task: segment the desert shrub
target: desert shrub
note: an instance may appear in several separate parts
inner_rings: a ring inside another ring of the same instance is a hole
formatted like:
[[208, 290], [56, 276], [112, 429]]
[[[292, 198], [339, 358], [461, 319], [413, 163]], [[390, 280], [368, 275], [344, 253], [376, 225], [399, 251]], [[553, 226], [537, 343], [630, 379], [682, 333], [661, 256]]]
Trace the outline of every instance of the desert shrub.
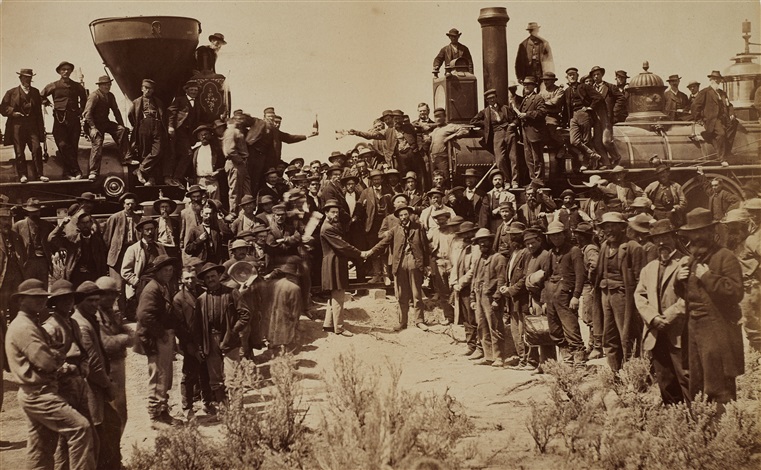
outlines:
[[525, 424], [535, 444], [537, 450], [542, 454], [546, 453], [547, 447], [558, 431], [559, 421], [557, 418], [558, 412], [553, 402], [541, 403], [531, 400], [530, 405], [531, 410]]
[[351, 352], [338, 356], [330, 373], [326, 379], [328, 402], [324, 410], [319, 430], [319, 444], [314, 446], [315, 457], [321, 468], [329, 469], [344, 468], [382, 469], [403, 467], [419, 457], [429, 457], [452, 464], [455, 460], [455, 448], [459, 440], [472, 429], [472, 423], [462, 412], [460, 404], [446, 392], [442, 394], [432, 393], [423, 394], [402, 389], [399, 384], [401, 373], [399, 366], [388, 364], [384, 383], [380, 382], [381, 370], [361, 364]]
[[209, 470], [226, 468], [221, 449], [218, 444], [201, 436], [196, 423], [190, 423], [184, 426], [169, 428], [160, 431], [155, 441], [154, 449], [150, 450], [134, 446], [132, 456], [127, 465], [128, 469], [143, 470]]

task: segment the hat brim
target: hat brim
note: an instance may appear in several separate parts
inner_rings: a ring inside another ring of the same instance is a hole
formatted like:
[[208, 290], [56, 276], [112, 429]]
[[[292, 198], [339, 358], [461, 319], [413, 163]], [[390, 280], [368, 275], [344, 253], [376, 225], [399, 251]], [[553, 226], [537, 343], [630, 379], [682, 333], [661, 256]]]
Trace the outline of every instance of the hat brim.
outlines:
[[475, 234], [476, 231], [477, 233], [478, 227], [476, 227], [463, 231], [459, 231], [455, 232], [455, 236], [459, 236], [463, 237], [469, 234]]
[[406, 210], [410, 212], [410, 213], [414, 213], [414, 209], [412, 207], [408, 206], [403, 206], [394, 210], [394, 215], [398, 217], [399, 213], [403, 210]]
[[129, 198], [137, 200], [137, 196], [134, 193], [128, 192], [126, 193], [125, 193], [119, 198], [119, 202], [122, 203], [123, 203], [123, 201]]
[[204, 276], [212, 271], [217, 271], [220, 275], [224, 274], [225, 270], [224, 267], [219, 265], [215, 265], [215, 266], [208, 268], [197, 273], [197, 277], [201, 280]]
[[713, 221], [713, 222], [706, 224], [697, 225], [693, 225], [687, 224], [676, 229], [680, 232], [690, 231], [694, 231], [709, 227], [714, 226], [720, 222], [717, 221]]
[[174, 212], [177, 208], [177, 204], [174, 200], [168, 199], [160, 199], [153, 202], [154, 213], [159, 214], [160, 210], [160, 206], [162, 202], [168, 202], [170, 205], [170, 214]]
[[49, 293], [43, 289], [39, 288], [34, 288], [27, 291], [20, 292], [14, 293], [10, 296], [13, 298], [24, 296], [31, 297], [49, 297]]
[[210, 40], [208, 41], [216, 40], [220, 41], [223, 45], [226, 45], [227, 43], [224, 39], [219, 36], [215, 35], [210, 35], [208, 39]]
[[483, 239], [494, 239], [495, 235], [493, 234], [487, 234], [489, 235], [474, 236], [472, 239], [472, 241], [476, 242]]
[[550, 235], [554, 234], [563, 233], [565, 232], [565, 229], [558, 229], [554, 230], [549, 230], [543, 233], [546, 235]]

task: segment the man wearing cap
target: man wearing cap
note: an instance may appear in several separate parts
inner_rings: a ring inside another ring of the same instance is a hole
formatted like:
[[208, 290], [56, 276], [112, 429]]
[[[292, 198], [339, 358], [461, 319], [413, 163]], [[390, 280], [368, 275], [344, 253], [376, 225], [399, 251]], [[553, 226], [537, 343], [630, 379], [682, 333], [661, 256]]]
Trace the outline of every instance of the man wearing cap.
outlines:
[[612, 371], [616, 372], [621, 369], [623, 363], [633, 358], [638, 354], [641, 325], [634, 303], [634, 292], [643, 266], [647, 263], [646, 255], [640, 243], [626, 238], [627, 221], [620, 212], [608, 212], [602, 215], [602, 220], [599, 225], [604, 235], [604, 240], [600, 248], [593, 286], [597, 289], [595, 301], [603, 313], [603, 350], [607, 358], [608, 364]]
[[655, 171], [657, 180], [649, 184], [645, 189], [645, 195], [653, 202], [654, 208], [653, 217], [658, 220], [669, 218], [676, 227], [683, 219], [687, 201], [682, 188], [679, 183], [671, 181], [670, 176], [670, 170], [668, 166], [662, 164], [657, 167]]
[[714, 146], [716, 157], [722, 164], [726, 164], [726, 158], [731, 152], [737, 127], [737, 121], [734, 114], [734, 109], [721, 85], [723, 78], [719, 71], [713, 71], [709, 76], [709, 86], [699, 91], [690, 108], [693, 121], [704, 124], [705, 130], [702, 134], [705, 139]]
[[20, 284], [14, 296], [18, 305], [18, 313], [8, 327], [5, 339], [5, 348], [10, 374], [10, 381], [19, 385], [18, 402], [27, 419], [28, 425], [27, 460], [29, 465], [38, 468], [52, 468], [54, 463], [54, 453], [58, 435], [63, 436], [68, 446], [70, 468], [95, 469], [94, 431], [88, 420], [70, 406], [58, 393], [57, 372], [65, 361], [65, 356], [51, 347], [51, 341], [40, 325], [39, 316], [45, 309], [48, 294], [40, 280], [28, 279]]
[[135, 173], [140, 183], [146, 185], [154, 185], [158, 176], [163, 177], [163, 171], [159, 166], [159, 157], [165, 146], [165, 112], [163, 103], [154, 94], [156, 83], [150, 79], [143, 79], [141, 87], [142, 95], [133, 101], [128, 113], [128, 119], [133, 128], [130, 137], [132, 151], [141, 162]]
[[[52, 106], [48, 98], [52, 95], [53, 116], [54, 118], [53, 133], [56, 144], [62, 160], [64, 175], [71, 179], [79, 179], [82, 175], [78, 162], [78, 148], [81, 129], [80, 119], [83, 113], [87, 100], [87, 93], [82, 85], [70, 79], [70, 75], [74, 69], [74, 65], [64, 60], [56, 67], [56, 71], [62, 78], [45, 86], [41, 92], [42, 104], [46, 106]], [[44, 133], [40, 136], [44, 138]]]
[[675, 121], [682, 120], [687, 114], [686, 110], [689, 106], [689, 101], [686, 94], [679, 90], [680, 79], [682, 78], [675, 74], [669, 76], [667, 81], [670, 87], [664, 92], [664, 112], [668, 117], [668, 121]]
[[613, 114], [614, 124], [620, 122], [624, 122], [628, 115], [628, 108], [629, 94], [627, 82], [628, 76], [626, 71], [622, 70], [617, 70], [615, 73], [615, 86], [619, 92], [623, 95], [623, 99], [617, 101], [614, 105]]
[[244, 134], [241, 129], [243, 125], [243, 119], [234, 116], [228, 126], [223, 137], [223, 153], [225, 157], [225, 170], [227, 176], [229, 191], [229, 205], [230, 211], [235, 215], [238, 211], [238, 207], [242, 197], [251, 193], [250, 177], [247, 169], [248, 165], [247, 161], [249, 153]]
[[17, 176], [22, 183], [28, 182], [28, 172], [25, 153], [26, 147], [30, 148], [32, 156], [33, 178], [38, 178], [45, 183], [49, 178], [43, 175], [43, 160], [40, 142], [45, 138], [44, 122], [42, 112], [42, 100], [39, 90], [31, 86], [32, 78], [35, 75], [31, 69], [21, 69], [18, 73], [20, 85], [8, 90], [0, 103], [0, 113], [7, 118], [4, 136], [4, 145], [12, 144], [14, 148], [14, 153]]
[[590, 85], [579, 82], [579, 76], [577, 67], [569, 67], [566, 71], [566, 78], [568, 82], [568, 87], [564, 94], [562, 113], [564, 122], [568, 123], [570, 134], [570, 144], [589, 159], [582, 168], [590, 167], [595, 170], [601, 156], [590, 147], [592, 143], [592, 129], [593, 125], [592, 110], [597, 107], [599, 102], [603, 101], [603, 96]]
[[613, 140], [612, 129], [614, 122], [614, 109], [617, 103], [623, 102], [624, 96], [617, 87], [603, 80], [605, 69], [596, 65], [591, 70], [589, 74], [593, 81], [592, 87], [604, 98], [593, 107], [593, 111], [595, 115], [593, 122], [593, 140], [597, 153], [603, 156], [603, 166], [613, 165], [617, 165], [621, 158], [616, 148]]
[[63, 277], [77, 286], [86, 280], [93, 281], [99, 277], [108, 274], [107, 254], [109, 250], [99, 235], [92, 233], [92, 216], [84, 213], [77, 221], [78, 232], [72, 236], [65, 236], [64, 227], [69, 221], [68, 217], [63, 218], [60, 224], [55, 227], [48, 237], [48, 241], [51, 245], [53, 251], [65, 250], [66, 254]]
[[242, 209], [231, 225], [231, 231], [236, 236], [241, 232], [253, 230], [257, 223], [255, 212], [256, 208], [256, 199], [249, 194], [244, 194], [240, 200], [239, 207]]
[[[52, 252], [47, 238], [55, 226], [40, 217], [40, 202], [34, 198], [30, 198], [24, 208], [25, 218], [13, 224], [12, 231], [21, 243], [20, 261], [24, 279], [34, 278], [41, 280], [47, 287]], [[11, 246], [15, 246], [16, 241], [12, 240]]]
[[644, 195], [644, 191], [639, 186], [632, 182], [626, 180], [626, 175], [629, 171], [620, 165], [615, 165], [610, 172], [610, 183], [608, 183], [607, 188], [615, 191], [622, 210], [624, 212], [628, 211], [630, 205], [634, 200], [636, 198]]
[[196, 302], [196, 317], [200, 322], [200, 329], [202, 337], [201, 351], [206, 358], [206, 365], [208, 369], [210, 388], [218, 404], [227, 404], [226, 385], [232, 379], [235, 365], [240, 359], [241, 333], [248, 323], [250, 314], [246, 305], [240, 301], [240, 291], [221, 284], [221, 277], [225, 270], [222, 266], [212, 263], [206, 263], [198, 273], [198, 277], [204, 284], [206, 291], [199, 296]]
[[479, 226], [483, 228], [489, 228], [493, 233], [502, 221], [499, 206], [504, 202], [510, 203], [515, 210], [516, 198], [509, 190], [504, 187], [505, 175], [501, 170], [495, 169], [490, 173], [490, 177], [493, 188], [483, 197], [482, 202], [481, 212], [479, 216]]
[[183, 249], [183, 257], [182, 255], [183, 264], [189, 264], [184, 253], [184, 248], [187, 236], [191, 229], [201, 224], [201, 218], [200, 214], [208, 195], [207, 191], [199, 185], [191, 185], [187, 191], [185, 197], [189, 201], [180, 213], [180, 248]]
[[564, 140], [558, 130], [561, 120], [561, 107], [565, 91], [563, 87], [555, 84], [557, 80], [555, 73], [547, 71], [541, 76], [542, 90], [537, 92], [540, 97], [544, 102], [545, 112], [545, 121], [547, 136], [547, 146], [556, 149], [564, 144]]
[[172, 297], [169, 285], [175, 274], [176, 259], [161, 254], [145, 270], [153, 277], [145, 287], [139, 299], [137, 310], [136, 340], [135, 351], [146, 355], [148, 363], [148, 414], [154, 426], [177, 424], [179, 422], [169, 415], [168, 393], [172, 386], [173, 368], [173, 358], [175, 349], [174, 318], [172, 311]]
[[468, 134], [468, 129], [460, 125], [446, 122], [446, 111], [442, 108], [436, 108], [434, 111], [435, 126], [430, 133], [430, 139], [431, 143], [430, 148], [431, 163], [432, 169], [436, 169], [449, 174], [449, 159], [447, 143], [452, 140], [464, 136]]
[[520, 83], [523, 83], [526, 77], [533, 76], [538, 82], [545, 71], [554, 72], [554, 67], [552, 54], [549, 42], [538, 36], [540, 26], [535, 22], [530, 22], [526, 29], [529, 33], [529, 37], [520, 43], [516, 52], [515, 67], [516, 77]]
[[135, 226], [139, 236], [139, 240], [128, 247], [125, 253], [121, 267], [121, 276], [126, 283], [125, 294], [127, 301], [132, 307], [136, 307], [141, 291], [151, 279], [144, 275], [147, 268], [159, 255], [168, 255], [164, 246], [156, 242], [156, 235], [158, 224], [156, 219], [145, 217]]
[[225, 253], [225, 243], [223, 239], [223, 235], [220, 229], [225, 224], [220, 224], [215, 220], [217, 216], [214, 208], [207, 205], [201, 211], [201, 223], [189, 230], [185, 244], [184, 253], [197, 259], [195, 264], [206, 263], [208, 262], [216, 264], [223, 262], [226, 258]]
[[452, 64], [453, 60], [461, 59], [460, 61], [467, 65], [469, 73], [473, 73], [473, 60], [470, 52], [468, 48], [458, 42], [461, 34], [456, 28], [451, 28], [446, 34], [451, 43], [442, 48], [434, 59], [433, 66], [433, 72], [434, 77], [438, 78], [439, 70], [442, 64], [445, 66], [445, 69]]
[[733, 209], [728, 212], [723, 222], [727, 228], [728, 235], [727, 248], [732, 249], [739, 260], [743, 271], [743, 285], [745, 289], [745, 294], [740, 305], [743, 315], [743, 326], [751, 348], [761, 352], [761, 268], [761, 223], [761, 199], [754, 198], [746, 201], [744, 209]]
[[543, 151], [546, 128], [545, 118], [546, 112], [544, 99], [536, 92], [537, 86], [537, 79], [530, 75], [523, 80], [524, 96], [519, 106], [517, 114], [522, 126], [525, 159], [528, 169], [530, 179], [544, 180], [544, 166]]
[[490, 89], [484, 93], [487, 106], [471, 119], [470, 124], [482, 127], [482, 134], [481, 145], [495, 156], [495, 167], [503, 173], [503, 180], [508, 174], [512, 186], [518, 187], [518, 153], [517, 149], [518, 137], [518, 123], [517, 110], [507, 105], [498, 103], [496, 90]]
[[474, 360], [482, 359], [484, 356], [482, 343], [480, 339], [477, 321], [474, 310], [470, 305], [471, 285], [473, 272], [471, 269], [474, 259], [480, 256], [480, 249], [477, 244], [472, 244], [472, 239], [478, 229], [473, 221], [465, 221], [456, 228], [455, 238], [450, 251], [452, 267], [448, 281], [450, 287], [455, 293], [455, 311], [462, 318], [465, 332], [465, 340], [467, 347], [464, 354]]
[[688, 317], [689, 391], [691, 398], [702, 392], [709, 401], [718, 403], [719, 413], [723, 413], [725, 404], [737, 398], [736, 377], [744, 373], [744, 352], [740, 322], [742, 316], [740, 304], [744, 296], [743, 275], [740, 263], [731, 251], [718, 245], [716, 241], [716, 224], [709, 209], [695, 208], [686, 215], [686, 224], [679, 228], [680, 233], [689, 239], [690, 256], [685, 258], [677, 270], [675, 292], [684, 302]]
[[193, 132], [202, 120], [202, 105], [197, 100], [200, 88], [198, 82], [194, 80], [190, 80], [183, 85], [184, 94], [175, 97], [167, 109], [168, 120], [167, 133], [172, 140], [173, 158], [166, 158], [164, 166], [168, 184], [176, 186], [184, 186], [181, 182], [187, 175], [192, 163], [192, 155], [191, 148], [197, 140]]
[[[92, 145], [89, 164], [88, 179], [95, 180], [100, 172], [104, 138], [106, 134], [110, 134], [119, 149], [119, 155], [121, 163], [128, 163], [127, 156], [129, 149], [128, 131], [124, 125], [123, 119], [114, 95], [110, 91], [113, 80], [105, 74], [96, 83], [98, 89], [92, 92], [87, 99], [84, 111], [84, 120], [86, 124], [86, 130], [90, 137]], [[116, 123], [110, 120], [109, 115], [112, 111]]]
[[221, 146], [217, 145], [213, 138], [210, 127], [206, 125], [200, 125], [193, 132], [198, 141], [192, 149], [192, 164], [193, 174], [195, 177], [192, 181], [206, 189], [209, 199], [221, 199], [220, 194], [220, 188], [219, 175], [222, 171], [225, 163], [223, 151]]
[[[365, 220], [363, 229], [367, 238], [367, 246], [374, 246], [379, 240], [379, 232], [384, 219], [391, 209], [391, 200], [385, 196], [382, 189], [383, 177], [383, 173], [379, 170], [372, 170], [370, 173], [368, 188], [362, 191], [359, 199], [359, 203], [363, 208]], [[370, 259], [371, 265], [369, 271], [371, 276], [370, 283], [378, 283], [382, 282], [382, 254], [378, 254]]]
[[675, 232], [670, 221], [665, 219], [655, 222], [649, 237], [657, 247], [657, 258], [649, 262], [642, 270], [634, 295], [635, 304], [644, 324], [643, 350], [650, 352], [654, 371], [664, 405], [690, 401], [688, 376], [683, 366], [683, 352], [685, 336], [685, 302], [676, 295], [675, 288], [676, 274], [684, 254], [679, 251]]
[[77, 305], [71, 319], [78, 324], [81, 335], [81, 343], [87, 363], [87, 373], [86, 377], [88, 385], [87, 392], [90, 417], [98, 438], [97, 468], [119, 468], [121, 464], [120, 439], [121, 433], [121, 424], [118, 414], [110, 403], [116, 396], [116, 387], [109, 377], [110, 371], [110, 364], [104, 350], [100, 334], [100, 328], [97, 318], [100, 299], [100, 290], [93, 281], [84, 281], [76, 288], [75, 297]]

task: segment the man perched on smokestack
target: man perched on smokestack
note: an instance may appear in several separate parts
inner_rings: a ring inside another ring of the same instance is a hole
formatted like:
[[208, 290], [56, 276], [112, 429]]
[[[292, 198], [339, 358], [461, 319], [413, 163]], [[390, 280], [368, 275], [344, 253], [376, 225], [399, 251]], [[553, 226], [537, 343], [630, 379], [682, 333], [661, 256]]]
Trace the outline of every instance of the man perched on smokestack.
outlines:
[[522, 84], [527, 76], [533, 76], [537, 82], [541, 79], [543, 72], [547, 71], [554, 72], [554, 67], [552, 54], [549, 42], [538, 36], [540, 26], [535, 22], [530, 22], [526, 29], [529, 33], [529, 37], [519, 44], [516, 55], [515, 70], [518, 81]]
[[450, 44], [442, 48], [434, 60], [433, 67], [433, 72], [434, 77], [438, 78], [439, 70], [442, 64], [446, 66], [456, 59], [461, 59], [467, 64], [469, 73], [473, 73], [473, 61], [469, 49], [458, 41], [461, 34], [456, 28], [452, 28], [446, 34], [450, 40]]

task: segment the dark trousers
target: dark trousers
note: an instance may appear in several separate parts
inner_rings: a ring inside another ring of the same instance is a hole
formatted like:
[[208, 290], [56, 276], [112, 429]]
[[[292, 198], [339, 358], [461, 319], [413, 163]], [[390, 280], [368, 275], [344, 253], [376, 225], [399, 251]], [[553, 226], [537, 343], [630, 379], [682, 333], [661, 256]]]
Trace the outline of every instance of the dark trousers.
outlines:
[[424, 318], [423, 291], [422, 287], [423, 275], [422, 271], [416, 267], [415, 259], [413, 253], [407, 253], [402, 255], [404, 257], [399, 268], [395, 274], [395, 294], [398, 300], [400, 308], [400, 313], [399, 320], [401, 328], [406, 328], [408, 323], [408, 317], [411, 301], [414, 320], [415, 324], [424, 322]]
[[437, 264], [436, 259], [432, 256], [430, 259], [431, 277], [435, 291], [439, 296], [439, 304], [443, 311], [444, 318], [452, 322], [454, 321], [454, 310], [453, 306], [450, 302], [451, 293], [451, 289], [448, 283], [449, 271], [442, 271], [442, 268]]
[[735, 376], [727, 370], [727, 356], [731, 347], [731, 343], [742, 342], [742, 331], [740, 326], [736, 324], [730, 324], [723, 319], [715, 318], [709, 314], [698, 318], [690, 317], [688, 322], [689, 342], [688, 348], [689, 360], [689, 393], [691, 398], [702, 392], [707, 396], [708, 400], [723, 405], [737, 398], [737, 390]]
[[466, 343], [469, 349], [475, 349], [483, 351], [483, 347], [478, 334], [478, 326], [475, 313], [470, 304], [470, 289], [466, 288], [457, 293], [457, 300], [459, 304], [460, 312], [463, 318], [463, 322], [464, 326]]
[[520, 359], [521, 364], [528, 363], [528, 351], [524, 342], [524, 331], [525, 327], [524, 316], [524, 312], [519, 311], [516, 306], [512, 306], [509, 313], [510, 323], [510, 331], [514, 345], [517, 357]]
[[516, 133], [507, 127], [494, 129], [493, 137], [495, 161], [497, 168], [503, 172], [505, 176], [505, 185], [514, 183], [518, 185], [518, 179], [519, 175], [517, 146], [518, 142]]
[[605, 354], [610, 368], [614, 371], [621, 369], [625, 354], [624, 351], [633, 351], [633, 339], [626, 339], [627, 343], [623, 343], [622, 333], [625, 329], [625, 321], [626, 299], [624, 289], [602, 289], [603, 331], [603, 351]]
[[724, 161], [731, 151], [737, 129], [737, 125], [736, 121], [727, 125], [719, 119], [718, 119], [715, 124], [713, 132], [709, 133], [708, 132], [704, 133], [704, 136], [708, 142], [712, 144], [720, 161]]
[[689, 381], [687, 373], [683, 365], [684, 358], [682, 349], [673, 346], [665, 333], [659, 335], [652, 351], [652, 361], [656, 380], [658, 384], [664, 404], [673, 404], [685, 401], [689, 401], [690, 397], [689, 392]]
[[535, 179], [544, 180], [544, 162], [542, 150], [543, 150], [544, 144], [541, 140], [537, 141], [529, 141], [528, 139], [524, 139], [524, 151], [526, 163], [530, 178]]
[[191, 147], [195, 143], [191, 133], [193, 129], [183, 127], [175, 131], [174, 138], [174, 160], [166, 159], [171, 162], [167, 167], [165, 171], [165, 175], [170, 176], [177, 180], [181, 180], [187, 176], [192, 163], [192, 152]]
[[121, 421], [117, 412], [109, 402], [105, 402], [104, 407], [104, 414], [102, 423], [95, 427], [99, 443], [99, 450], [97, 460], [97, 468], [102, 470], [117, 469], [121, 468], [121, 453], [120, 449], [121, 427]]
[[193, 404], [195, 400], [195, 389], [200, 388], [202, 397], [204, 404], [210, 404], [214, 402], [214, 397], [210, 387], [208, 370], [205, 363], [201, 362], [195, 357], [186, 352], [184, 356], [182, 368], [181, 391], [182, 406], [183, 410], [189, 410], [193, 408]]
[[120, 159], [123, 161], [126, 157], [129, 145], [128, 135], [128, 131], [125, 127], [113, 122], [109, 121], [96, 127], [94, 135], [91, 130], [91, 142], [92, 144], [89, 163], [89, 174], [99, 175], [100, 171], [102, 156], [103, 143], [106, 134], [110, 134], [114, 140], [119, 150]]
[[28, 177], [27, 164], [25, 153], [27, 147], [30, 149], [32, 158], [32, 179], [37, 179], [43, 175], [43, 166], [41, 146], [41, 138], [44, 138], [32, 123], [32, 118], [27, 118], [20, 122], [16, 121], [11, 127], [14, 149], [16, 169], [18, 177], [24, 176]]
[[498, 359], [504, 359], [504, 347], [505, 343], [504, 324], [502, 312], [503, 306], [493, 307], [491, 297], [482, 291], [477, 291], [475, 295], [476, 301], [476, 312], [478, 325], [479, 335], [482, 339], [484, 354], [484, 359], [492, 361]]
[[621, 158], [615, 146], [612, 136], [612, 128], [608, 126], [606, 120], [598, 119], [594, 119], [593, 132], [593, 140], [595, 149], [602, 157], [602, 165], [616, 165]]
[[137, 153], [138, 157], [141, 161], [139, 169], [142, 174], [146, 177], [151, 176], [156, 176], [154, 170], [159, 162], [159, 154], [162, 149], [162, 128], [159, 120], [152, 117], [145, 117], [141, 122], [137, 131]]
[[558, 283], [548, 282], [545, 287], [546, 298], [548, 299], [546, 306], [546, 311], [551, 338], [560, 349], [567, 348], [572, 354], [583, 353], [584, 346], [578, 319], [578, 314], [569, 307], [571, 297], [571, 293], [566, 290], [560, 288]]
[[78, 153], [79, 139], [81, 132], [81, 126], [79, 117], [76, 113], [69, 111], [64, 112], [54, 111], [53, 135], [62, 160], [62, 164], [64, 172], [64, 176], [80, 176], [82, 173], [78, 163]]

